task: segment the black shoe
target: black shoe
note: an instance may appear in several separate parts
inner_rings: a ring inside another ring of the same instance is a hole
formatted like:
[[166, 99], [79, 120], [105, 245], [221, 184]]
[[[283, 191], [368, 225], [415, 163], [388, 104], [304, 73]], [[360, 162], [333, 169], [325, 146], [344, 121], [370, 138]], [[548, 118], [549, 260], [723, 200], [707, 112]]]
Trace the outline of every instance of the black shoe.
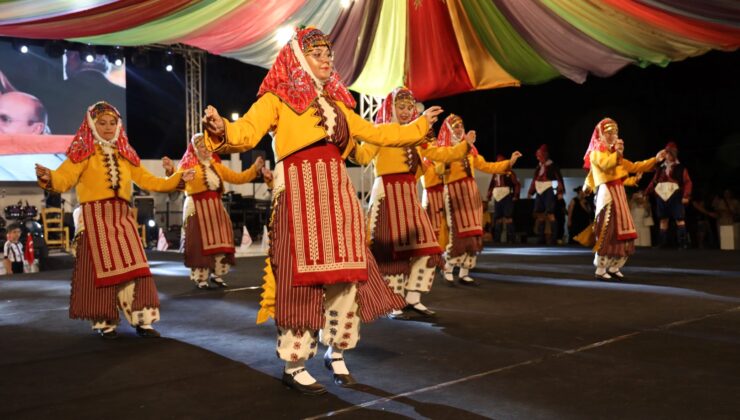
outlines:
[[215, 276], [210, 279], [213, 283], [219, 287], [224, 288], [228, 287], [227, 283], [222, 279], [219, 277], [218, 277]]
[[423, 309], [418, 308], [414, 305], [408, 304], [410, 305], [406, 306], [405, 310], [412, 310], [418, 313], [423, 316], [428, 317], [432, 317], [436, 315], [436, 312], [431, 310], [427, 308]]
[[595, 280], [600, 281], [611, 281], [614, 279], [610, 274], [606, 273], [605, 274], [599, 275], [600, 274], [595, 274]]
[[118, 335], [116, 329], [111, 330], [106, 332], [104, 329], [98, 329], [97, 331], [100, 336], [104, 339], [108, 340], [112, 340], [118, 338]]
[[200, 290], [205, 290], [210, 289], [210, 286], [207, 281], [202, 281], [204, 282], [200, 282], [196, 283], [196, 288]]
[[309, 385], [304, 385], [297, 382], [294, 377], [301, 372], [305, 371], [305, 369], [299, 369], [291, 373], [283, 372], [282, 379], [283, 384], [303, 394], [308, 395], [321, 395], [327, 392], [325, 387], [317, 382]]
[[608, 273], [612, 278], [612, 280], [617, 280], [617, 281], [621, 280], [625, 280], [625, 276], [624, 275], [621, 271], [618, 270], [614, 272], [608, 272]]
[[147, 338], [157, 338], [161, 337], [160, 333], [154, 329], [152, 328], [146, 329], [139, 326], [136, 326], [136, 332], [140, 337]]
[[479, 283], [475, 280], [468, 276], [467, 276], [459, 278], [459, 282], [460, 284], [468, 286], [475, 286], [475, 287], [479, 286]]
[[[333, 373], [333, 379], [335, 384], [339, 385], [343, 387], [350, 387], [358, 383], [354, 378], [353, 378], [351, 374], [339, 374]], [[327, 369], [333, 372], [332, 362], [337, 361], [342, 361], [344, 358], [332, 358], [325, 354], [324, 357], [324, 364]]]

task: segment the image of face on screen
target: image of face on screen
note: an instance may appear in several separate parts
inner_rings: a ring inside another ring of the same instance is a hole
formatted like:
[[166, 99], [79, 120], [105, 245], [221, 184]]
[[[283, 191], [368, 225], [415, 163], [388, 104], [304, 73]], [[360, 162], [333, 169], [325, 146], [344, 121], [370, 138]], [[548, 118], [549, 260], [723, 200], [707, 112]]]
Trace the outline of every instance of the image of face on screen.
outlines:
[[34, 162], [54, 169], [63, 161], [66, 148], [83, 120], [87, 107], [101, 100], [110, 103], [120, 111], [124, 125], [126, 116], [125, 63], [116, 65], [108, 60], [105, 55], [94, 55], [91, 61], [83, 59], [77, 51], [68, 50], [62, 57], [52, 58], [45, 53], [43, 47], [30, 45], [27, 53], [21, 53], [12, 47], [11, 39], [0, 39], [0, 181], [35, 181]]

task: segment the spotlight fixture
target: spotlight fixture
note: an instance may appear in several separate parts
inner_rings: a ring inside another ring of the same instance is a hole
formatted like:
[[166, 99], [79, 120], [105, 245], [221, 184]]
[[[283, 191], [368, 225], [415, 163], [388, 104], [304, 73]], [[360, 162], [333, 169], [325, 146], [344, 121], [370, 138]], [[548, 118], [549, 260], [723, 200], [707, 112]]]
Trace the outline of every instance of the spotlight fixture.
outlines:
[[279, 45], [283, 45], [290, 41], [294, 31], [293, 27], [290, 25], [284, 25], [277, 30], [275, 36], [275, 40]]
[[239, 119], [239, 113], [235, 112], [232, 112], [231, 115], [231, 120], [235, 122], [236, 121]]
[[163, 58], [163, 64], [167, 72], [172, 72], [174, 67], [174, 55], [173, 51], [169, 50], [167, 50]]
[[92, 63], [95, 59], [95, 51], [92, 45], [86, 44], [81, 47], [79, 51], [80, 57], [88, 63]]
[[27, 44], [24, 41], [20, 40], [13, 40], [12, 43], [12, 47], [17, 51], [23, 54], [25, 54], [29, 52], [29, 48]]
[[124, 62], [124, 58], [123, 49], [119, 46], [115, 46], [110, 52], [106, 54], [108, 61], [112, 63], [117, 67], [122, 66]]

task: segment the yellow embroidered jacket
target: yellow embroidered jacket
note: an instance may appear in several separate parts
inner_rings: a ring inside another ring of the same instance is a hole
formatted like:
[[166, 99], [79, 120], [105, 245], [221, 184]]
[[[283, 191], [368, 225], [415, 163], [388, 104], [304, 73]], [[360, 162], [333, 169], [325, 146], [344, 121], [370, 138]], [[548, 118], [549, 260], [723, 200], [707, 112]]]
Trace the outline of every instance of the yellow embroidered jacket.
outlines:
[[413, 173], [417, 178], [423, 176], [423, 170], [421, 162], [421, 157], [432, 161], [445, 162], [450, 162], [463, 159], [469, 149], [468, 142], [462, 142], [453, 147], [440, 147], [427, 144], [415, 147], [384, 147], [366, 143], [362, 143], [355, 148], [353, 160], [360, 165], [367, 165], [372, 161], [374, 166], [375, 177], [392, 174], [412, 173], [412, 165], [416, 167]]
[[237, 173], [219, 162], [211, 161], [210, 166], [219, 178], [219, 184], [216, 189], [210, 188], [207, 179], [207, 171], [210, 171], [208, 165], [203, 164], [195, 165], [193, 168], [195, 171], [194, 179], [185, 183], [185, 190], [188, 195], [192, 195], [207, 191], [224, 191], [223, 181], [234, 184], [243, 184], [251, 181], [257, 178], [257, 170], [253, 164], [249, 169]]
[[511, 164], [510, 160], [505, 160], [497, 162], [488, 162], [479, 154], [469, 154], [465, 159], [456, 161], [445, 165], [444, 176], [444, 183], [447, 184], [469, 177], [475, 177], [475, 170], [473, 169], [492, 174], [503, 174], [511, 170]]
[[[235, 122], [224, 121], [226, 134], [221, 138], [214, 138], [206, 132], [204, 136], [207, 148], [218, 153], [242, 152], [254, 148], [268, 131], [274, 130], [273, 148], [276, 160], [280, 161], [291, 154], [328, 137], [319, 115], [311, 108], [299, 115], [287, 104], [281, 101], [278, 96], [268, 92], [263, 95], [255, 102], [244, 116]], [[334, 102], [346, 118], [349, 131], [350, 143], [345, 149], [343, 157], [346, 158], [355, 146], [355, 137], [375, 145], [398, 147], [419, 144], [429, 130], [429, 125], [425, 117], [418, 118], [411, 123], [402, 126], [396, 123], [384, 124], [377, 126], [364, 119], [340, 102]]]
[[439, 185], [443, 184], [444, 180], [444, 163], [424, 162], [423, 165], [423, 175], [422, 180], [424, 188], [430, 188]]
[[620, 179], [626, 179], [631, 173], [644, 172], [649, 172], [655, 169], [657, 161], [655, 157], [643, 161], [633, 162], [622, 157], [616, 152], [600, 151], [592, 151], [590, 155], [591, 168], [586, 178], [585, 185], [592, 191], [596, 191], [597, 187], [603, 184]]
[[176, 189], [181, 178], [182, 172], [178, 172], [167, 178], [162, 178], [154, 176], [141, 165], [135, 166], [119, 155], [116, 149], [109, 156], [104, 153], [100, 145], [95, 144], [95, 154], [76, 164], [67, 158], [56, 170], [51, 170], [51, 178], [49, 182], [38, 180], [38, 185], [47, 190], [59, 193], [63, 193], [77, 185], [76, 192], [79, 201], [83, 203], [113, 198], [119, 198], [131, 202], [132, 181], [144, 190], [160, 192], [168, 192]]

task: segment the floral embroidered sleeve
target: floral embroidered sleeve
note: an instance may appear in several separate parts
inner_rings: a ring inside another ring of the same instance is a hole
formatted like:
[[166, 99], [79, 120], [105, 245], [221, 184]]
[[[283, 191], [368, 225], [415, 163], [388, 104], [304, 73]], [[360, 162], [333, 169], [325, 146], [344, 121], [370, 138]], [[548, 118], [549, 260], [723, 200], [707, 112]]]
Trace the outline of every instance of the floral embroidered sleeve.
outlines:
[[89, 163], [87, 159], [81, 162], [77, 163], [72, 162], [70, 159], [66, 159], [56, 170], [51, 170], [50, 180], [48, 181], [37, 180], [39, 186], [46, 190], [58, 193], [62, 193], [67, 191], [76, 185], [80, 176]]

